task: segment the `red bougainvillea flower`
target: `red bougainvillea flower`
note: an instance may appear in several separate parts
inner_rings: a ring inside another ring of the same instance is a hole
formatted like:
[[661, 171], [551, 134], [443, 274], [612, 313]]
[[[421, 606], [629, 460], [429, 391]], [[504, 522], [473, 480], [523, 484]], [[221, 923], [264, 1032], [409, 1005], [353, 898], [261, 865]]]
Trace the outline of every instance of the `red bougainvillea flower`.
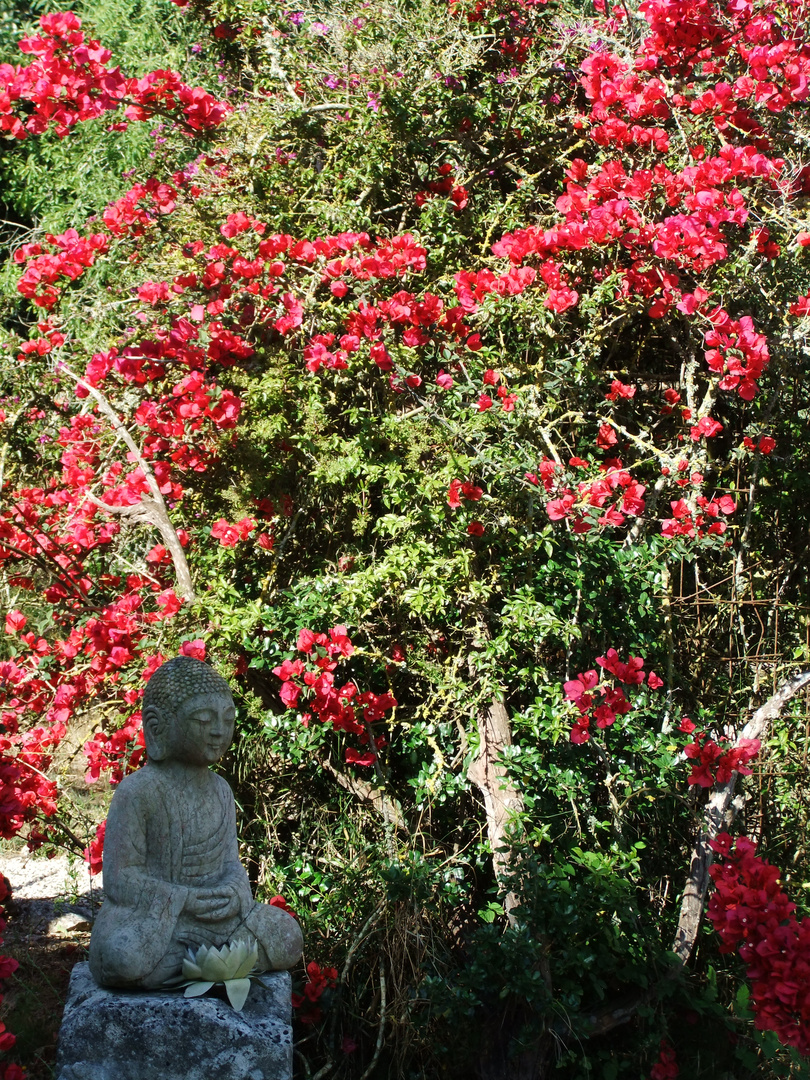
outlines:
[[103, 847], [106, 828], [106, 820], [97, 827], [95, 836], [88, 847], [84, 849], [83, 853], [85, 861], [89, 866], [89, 872], [91, 876], [96, 875], [102, 871], [103, 867]]
[[733, 838], [723, 832], [710, 844], [720, 858], [709, 870], [716, 890], [709, 903], [708, 916], [721, 940], [721, 952], [737, 952], [746, 966], [746, 974], [751, 983], [751, 997], [758, 1029], [774, 1031], [783, 1044], [794, 1047], [806, 1055], [810, 1054], [810, 918], [796, 919], [795, 906], [780, 887], [780, 871], [756, 854], [756, 845], [746, 837]]
[[256, 530], [257, 524], [255, 519], [246, 517], [231, 525], [223, 518], [218, 519], [211, 528], [211, 535], [220, 541], [221, 546], [234, 548], [241, 542], [247, 539], [252, 531]]
[[679, 1075], [679, 1070], [674, 1049], [665, 1039], [662, 1039], [660, 1045], [660, 1054], [658, 1060], [651, 1070], [649, 1080], [675, 1080]]
[[[573, 743], [584, 743], [590, 739], [590, 728], [592, 719], [600, 730], [611, 727], [619, 716], [625, 716], [632, 708], [632, 704], [622, 687], [600, 681], [599, 673], [593, 668], [565, 682], [563, 686], [565, 698], [575, 706], [579, 714], [570, 732], [570, 738]], [[644, 662], [642, 658], [630, 656], [627, 662], [621, 661], [615, 649], [610, 648], [603, 657], [598, 657], [596, 662], [605, 672], [626, 685], [639, 686], [645, 682]], [[654, 690], [659, 689], [664, 683], [651, 671], [647, 679], [649, 687]]]
[[760, 749], [760, 741], [755, 739], [740, 739], [733, 747], [725, 748], [703, 733], [698, 733], [693, 743], [686, 746], [684, 750], [685, 756], [693, 762], [692, 770], [688, 779], [689, 784], [709, 788], [715, 783], [722, 784], [728, 782], [735, 770], [741, 775], [750, 775], [751, 771], [747, 766], [757, 755]]
[[283, 896], [278, 894], [270, 898], [268, 902], [271, 906], [275, 906], [286, 912], [294, 918], [298, 920], [298, 915], [288, 904]]
[[206, 643], [201, 639], [197, 639], [190, 641], [184, 641], [179, 650], [180, 655], [192, 657], [204, 661], [206, 657]]
[[20, 611], [16, 609], [7, 613], [5, 623], [5, 632], [8, 634], [15, 634], [23, 630], [27, 622], [27, 618]]
[[369, 747], [364, 752], [349, 746], [344, 753], [346, 762], [367, 766], [374, 764], [379, 749], [385, 744], [384, 736], [371, 737], [370, 726], [383, 718], [398, 703], [390, 693], [376, 694], [370, 691], [360, 693], [353, 681], [338, 686], [334, 674], [341, 659], [352, 657], [355, 650], [344, 625], [337, 625], [326, 634], [303, 628], [298, 633], [297, 648], [307, 659], [286, 659], [273, 671], [282, 681], [280, 697], [287, 708], [294, 708], [304, 704], [309, 711], [302, 716], [302, 721], [307, 727], [314, 716], [323, 724], [331, 724], [334, 730], [345, 732], [358, 738], [360, 744]]
[[292, 1006], [298, 1013], [297, 1019], [304, 1024], [313, 1024], [318, 1022], [322, 1019], [323, 1013], [320, 1002], [325, 992], [334, 988], [337, 984], [338, 973], [334, 967], [322, 967], [315, 961], [308, 963], [306, 970], [307, 980], [303, 988], [303, 993], [292, 993]]

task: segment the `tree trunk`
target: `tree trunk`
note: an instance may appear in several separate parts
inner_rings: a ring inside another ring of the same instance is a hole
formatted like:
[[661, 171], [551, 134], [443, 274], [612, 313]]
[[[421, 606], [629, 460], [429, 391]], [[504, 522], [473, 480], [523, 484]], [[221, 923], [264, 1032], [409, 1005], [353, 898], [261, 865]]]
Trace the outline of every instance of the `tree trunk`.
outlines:
[[[507, 848], [507, 828], [510, 817], [523, 810], [522, 795], [509, 779], [505, 768], [498, 762], [504, 749], [512, 744], [511, 726], [505, 705], [500, 701], [493, 699], [486, 714], [478, 721], [479, 753], [468, 768], [468, 778], [480, 790], [484, 803], [488, 838], [493, 854], [493, 868], [499, 885], [503, 885], [510, 868], [510, 858]], [[505, 900], [505, 910], [510, 923], [514, 923], [512, 912], [517, 902], [516, 896], [509, 890]]]
[[[494, 698], [478, 722], [479, 752], [468, 768], [468, 777], [480, 792], [484, 803], [488, 841], [493, 851], [493, 868], [497, 882], [506, 891], [504, 907], [510, 926], [516, 925], [515, 911], [520, 899], [507, 885], [513, 865], [509, 847], [509, 822], [524, 809], [523, 799], [500, 760], [503, 751], [512, 744], [511, 723], [504, 703]], [[485, 1021], [484, 1047], [479, 1067], [481, 1080], [542, 1080], [547, 1074], [546, 1064], [551, 1048], [551, 1038], [532, 1005], [511, 994]], [[519, 1047], [515, 1040], [533, 1026], [538, 1033], [532, 1045]], [[549, 970], [544, 961], [543, 977], [550, 990], [551, 983]]]

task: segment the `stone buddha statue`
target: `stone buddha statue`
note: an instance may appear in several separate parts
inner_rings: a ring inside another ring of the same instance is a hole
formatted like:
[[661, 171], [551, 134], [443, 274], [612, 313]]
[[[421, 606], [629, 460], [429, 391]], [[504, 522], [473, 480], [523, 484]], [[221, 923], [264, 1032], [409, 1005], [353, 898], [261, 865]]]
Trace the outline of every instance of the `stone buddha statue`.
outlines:
[[94, 926], [90, 946], [90, 969], [102, 987], [155, 988], [180, 975], [185, 950], [205, 944], [219, 946], [237, 938], [258, 944], [259, 970], [283, 970], [294, 966], [302, 952], [302, 936], [297, 921], [282, 909], [255, 902], [238, 855], [234, 797], [226, 781], [208, 768], [228, 750], [234, 731], [234, 703], [226, 681], [203, 661], [181, 656], [166, 662], [150, 679], [143, 697], [143, 719], [148, 763], [121, 782], [113, 797], [106, 828], [103, 863], [105, 899]]

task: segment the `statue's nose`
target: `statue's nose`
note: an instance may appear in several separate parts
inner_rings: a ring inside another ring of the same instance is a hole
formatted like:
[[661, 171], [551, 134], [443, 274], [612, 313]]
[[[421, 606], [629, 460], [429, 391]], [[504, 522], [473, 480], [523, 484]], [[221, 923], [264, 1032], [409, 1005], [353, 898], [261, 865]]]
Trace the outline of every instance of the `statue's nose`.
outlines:
[[228, 731], [229, 727], [229, 718], [224, 714], [215, 714], [210, 729], [211, 734], [218, 738], [224, 737]]

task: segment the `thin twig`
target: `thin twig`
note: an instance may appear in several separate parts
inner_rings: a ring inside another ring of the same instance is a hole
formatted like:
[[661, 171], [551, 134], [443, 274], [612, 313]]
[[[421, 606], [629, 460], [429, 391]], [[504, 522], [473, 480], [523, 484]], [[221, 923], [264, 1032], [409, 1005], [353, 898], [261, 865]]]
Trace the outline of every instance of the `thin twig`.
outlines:
[[386, 1018], [386, 983], [383, 958], [380, 956], [379, 963], [380, 997], [380, 1021], [374, 1054], [369, 1065], [360, 1078], [360, 1080], [367, 1080], [374, 1070], [379, 1059], [384, 1039], [384, 1034]]

